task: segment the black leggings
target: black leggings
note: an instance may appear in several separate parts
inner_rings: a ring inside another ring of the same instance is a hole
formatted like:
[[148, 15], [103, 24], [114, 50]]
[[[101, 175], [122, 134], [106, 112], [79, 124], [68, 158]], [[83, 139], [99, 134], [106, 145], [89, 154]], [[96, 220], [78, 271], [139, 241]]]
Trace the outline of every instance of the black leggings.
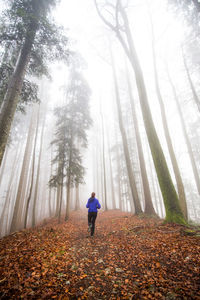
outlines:
[[97, 216], [97, 212], [88, 212], [88, 224], [89, 226], [92, 225], [91, 228], [91, 236], [93, 236], [95, 228], [95, 221]]

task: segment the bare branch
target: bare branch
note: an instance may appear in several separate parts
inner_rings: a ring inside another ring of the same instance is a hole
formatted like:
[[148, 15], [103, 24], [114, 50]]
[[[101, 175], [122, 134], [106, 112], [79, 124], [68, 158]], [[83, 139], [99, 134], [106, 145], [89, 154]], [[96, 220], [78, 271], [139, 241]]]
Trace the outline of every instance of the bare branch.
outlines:
[[113, 15], [108, 9], [104, 8], [104, 9], [114, 20], [114, 16]]
[[117, 30], [119, 30], [119, 0], [117, 0], [116, 7], [115, 6], [115, 11], [116, 25]]
[[116, 31], [115, 25], [114, 27], [109, 21], [106, 20], [106, 19], [102, 14], [99, 9], [98, 4], [97, 6], [97, 2], [98, 1], [94, 0], [94, 2], [97, 12], [99, 16], [103, 21], [106, 25], [114, 31]]

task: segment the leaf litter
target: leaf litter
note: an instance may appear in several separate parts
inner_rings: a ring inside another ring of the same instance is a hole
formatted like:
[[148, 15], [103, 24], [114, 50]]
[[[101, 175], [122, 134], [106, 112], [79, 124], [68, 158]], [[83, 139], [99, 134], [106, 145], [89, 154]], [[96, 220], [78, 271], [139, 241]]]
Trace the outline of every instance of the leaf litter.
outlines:
[[85, 212], [72, 212], [70, 219], [58, 225], [56, 220], [51, 220], [44, 226], [40, 226], [34, 229], [28, 229], [0, 239], [0, 299], [138, 299], [200, 299], [200, 240], [199, 236], [183, 234], [188, 231], [181, 226], [173, 224], [164, 224], [160, 221], [152, 218], [142, 218], [116, 210], [99, 213], [96, 223], [96, 230], [94, 238], [87, 235], [87, 216]]

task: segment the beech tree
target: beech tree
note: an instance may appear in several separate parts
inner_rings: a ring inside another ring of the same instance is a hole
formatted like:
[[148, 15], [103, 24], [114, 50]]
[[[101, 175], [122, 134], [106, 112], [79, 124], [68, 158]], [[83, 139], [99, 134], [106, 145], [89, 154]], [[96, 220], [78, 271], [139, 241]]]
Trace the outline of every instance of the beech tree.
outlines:
[[120, 132], [121, 132], [122, 141], [124, 152], [125, 159], [127, 170], [128, 177], [132, 195], [132, 201], [134, 202], [134, 206], [135, 214], [139, 214], [143, 212], [142, 211], [138, 192], [135, 177], [134, 175], [132, 166], [130, 156], [128, 145], [127, 137], [123, 123], [122, 114], [121, 108], [119, 91], [115, 66], [112, 51], [111, 52], [111, 62], [113, 73], [114, 84], [116, 101], [118, 115]]
[[185, 121], [182, 110], [181, 106], [176, 90], [175, 86], [170, 76], [168, 68], [167, 69], [167, 73], [169, 82], [171, 86], [174, 98], [177, 108], [181, 123], [183, 133], [185, 141], [188, 151], [189, 157], [190, 159], [193, 172], [196, 185], [199, 195], [200, 193], [200, 179], [196, 163], [192, 148], [192, 146], [188, 135]]
[[155, 211], [153, 205], [151, 195], [148, 178], [147, 175], [145, 163], [141, 139], [139, 129], [137, 117], [135, 106], [135, 102], [133, 96], [131, 83], [130, 78], [130, 76], [128, 72], [127, 65], [126, 67], [126, 76], [130, 101], [134, 126], [137, 144], [139, 160], [141, 173], [142, 185], [144, 193], [144, 203], [145, 201], [144, 209], [144, 213], [151, 215], [155, 215]]
[[153, 21], [151, 15], [151, 13], [149, 13], [151, 29], [152, 37], [152, 45], [153, 67], [155, 84], [155, 88], [160, 108], [161, 115], [163, 127], [164, 132], [170, 157], [172, 164], [176, 180], [177, 186], [180, 205], [185, 218], [187, 221], [188, 216], [187, 209], [186, 197], [183, 183], [179, 167], [174, 149], [168, 124], [166, 111], [165, 106], [165, 102], [162, 95], [160, 87], [158, 69], [156, 55], [156, 49], [155, 45], [156, 45], [154, 30]]
[[[135, 47], [134, 41], [128, 18], [126, 11], [122, 4], [120, 0], [116, 0], [114, 4], [109, 1], [103, 7], [105, 12], [105, 8], [111, 10], [109, 14], [109, 18], [106, 18], [102, 11], [100, 9], [98, 4], [96, 0], [94, 0], [95, 5], [98, 13], [100, 17], [103, 21], [116, 35], [128, 58], [133, 69], [137, 86], [141, 109], [143, 117], [145, 128], [147, 135], [154, 163], [163, 197], [165, 206], [166, 214], [166, 221], [184, 224], [185, 220], [179, 204], [179, 202], [177, 194], [171, 178], [165, 157], [154, 125], [149, 105], [147, 91], [145, 85], [143, 74], [138, 57]], [[112, 19], [113, 23], [109, 21]], [[111, 14], [113, 18], [110, 18]]]

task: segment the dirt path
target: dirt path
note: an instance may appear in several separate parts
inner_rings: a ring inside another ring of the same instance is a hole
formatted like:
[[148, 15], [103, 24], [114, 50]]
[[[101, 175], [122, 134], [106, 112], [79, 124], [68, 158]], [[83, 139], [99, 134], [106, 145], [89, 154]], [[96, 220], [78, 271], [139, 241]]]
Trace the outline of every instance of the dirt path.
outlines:
[[191, 236], [187, 237], [181, 234], [181, 227], [177, 226], [162, 225], [160, 221], [135, 218], [129, 214], [118, 211], [101, 212], [97, 219], [95, 237], [89, 237], [87, 231], [87, 217], [86, 212], [73, 212], [68, 222], [57, 225], [55, 221], [33, 230], [23, 231], [0, 240], [0, 299], [133, 299], [200, 299], [200, 283], [199, 279], [200, 269], [200, 238]]

